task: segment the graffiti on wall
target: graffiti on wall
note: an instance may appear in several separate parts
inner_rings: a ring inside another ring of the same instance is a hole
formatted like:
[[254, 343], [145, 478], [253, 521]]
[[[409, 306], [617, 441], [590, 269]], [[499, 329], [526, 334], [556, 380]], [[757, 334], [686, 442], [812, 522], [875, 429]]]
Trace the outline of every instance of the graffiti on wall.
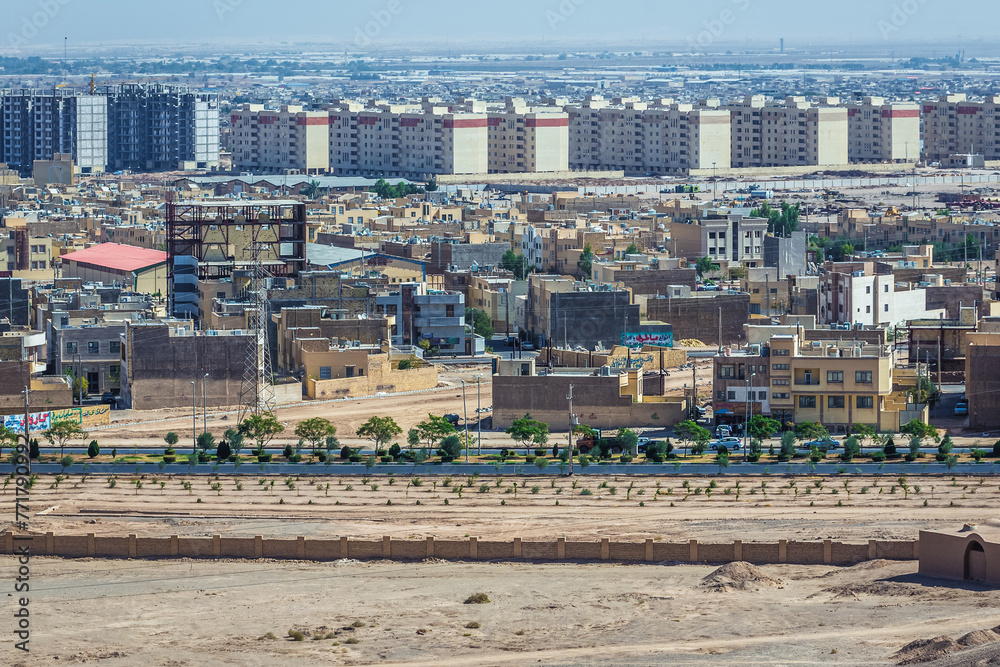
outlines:
[[[28, 414], [29, 424], [29, 431], [43, 431], [49, 429], [53, 423], [64, 421], [70, 421], [80, 424], [97, 424], [110, 422], [110, 405], [93, 405], [80, 408], [73, 408]], [[5, 427], [16, 433], [24, 434], [24, 414], [20, 415], [8, 415], [3, 417]]]
[[665, 347], [673, 347], [673, 332], [664, 332], [662, 333], [626, 333], [622, 335], [622, 345], [632, 348], [640, 348], [645, 345]]

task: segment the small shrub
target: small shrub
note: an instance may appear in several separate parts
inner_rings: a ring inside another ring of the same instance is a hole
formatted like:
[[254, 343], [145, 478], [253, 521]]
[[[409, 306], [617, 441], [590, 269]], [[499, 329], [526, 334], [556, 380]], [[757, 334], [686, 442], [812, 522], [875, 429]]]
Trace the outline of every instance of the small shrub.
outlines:
[[540, 491], [540, 487], [536, 485], [531, 487], [530, 492], [533, 494], [538, 494]]
[[480, 592], [470, 595], [464, 602], [464, 604], [483, 604], [490, 603], [491, 601], [487, 594]]
[[363, 621], [357, 620], [350, 625], [355, 628], [360, 628], [365, 627], [366, 624]]
[[358, 639], [354, 637], [349, 637], [351, 638], [346, 639], [344, 643], [350, 645], [354, 645], [359, 643]]
[[288, 632], [288, 636], [294, 641], [305, 641], [305, 635], [301, 631], [290, 629]]
[[482, 625], [478, 622], [473, 621], [466, 624], [464, 628], [471, 629], [480, 629]]
[[584, 489], [583, 488], [580, 494], [582, 496], [588, 496], [592, 495], [592, 491], [588, 489]]

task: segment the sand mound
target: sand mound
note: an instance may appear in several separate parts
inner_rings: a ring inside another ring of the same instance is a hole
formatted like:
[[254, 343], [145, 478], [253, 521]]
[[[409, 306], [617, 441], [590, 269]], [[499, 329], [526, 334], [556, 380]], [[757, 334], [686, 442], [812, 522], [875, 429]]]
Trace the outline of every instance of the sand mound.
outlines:
[[993, 630], [977, 630], [968, 633], [957, 640], [958, 644], [964, 647], [971, 647], [994, 643], [1000, 641], [1000, 634]]
[[[917, 586], [897, 582], [875, 581], [868, 583], [855, 583], [823, 589], [822, 593], [828, 593], [840, 598], [858, 598], [862, 595], [883, 596], [919, 596], [923, 590]], [[812, 597], [820, 595], [816, 593]]]
[[884, 559], [873, 559], [875, 560], [864, 561], [853, 566], [838, 568], [822, 575], [825, 578], [836, 576], [845, 572], [854, 572], [880, 569], [897, 563], [897, 561], [892, 561]]
[[906, 665], [927, 662], [941, 658], [965, 648], [949, 636], [941, 636], [930, 639], [916, 640], [906, 645], [893, 656], [897, 661], [897, 665]]
[[734, 589], [747, 590], [755, 590], [761, 586], [780, 587], [785, 583], [781, 580], [769, 576], [756, 566], [746, 562], [733, 562], [721, 566], [702, 579], [702, 586], [716, 590]]
[[683, 339], [679, 341], [678, 340], [677, 345], [681, 347], [708, 347], [705, 343], [697, 339]]

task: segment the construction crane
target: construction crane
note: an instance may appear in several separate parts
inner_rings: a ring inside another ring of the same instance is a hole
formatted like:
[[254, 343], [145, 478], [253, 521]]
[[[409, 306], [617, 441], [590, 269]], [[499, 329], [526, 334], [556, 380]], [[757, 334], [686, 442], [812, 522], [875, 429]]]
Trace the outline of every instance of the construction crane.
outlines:
[[91, 73], [89, 87], [91, 95], [94, 95], [96, 90], [95, 73]]

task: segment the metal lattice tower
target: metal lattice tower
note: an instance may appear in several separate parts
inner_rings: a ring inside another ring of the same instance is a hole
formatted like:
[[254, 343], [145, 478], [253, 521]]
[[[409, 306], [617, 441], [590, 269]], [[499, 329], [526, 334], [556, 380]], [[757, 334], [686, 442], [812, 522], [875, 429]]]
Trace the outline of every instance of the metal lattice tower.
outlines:
[[246, 307], [248, 331], [250, 335], [240, 396], [240, 406], [239, 423], [247, 416], [273, 412], [275, 404], [271, 361], [267, 330], [269, 318], [269, 302], [267, 298], [267, 281], [270, 276], [264, 268], [260, 257], [266, 244], [254, 243], [248, 249], [251, 255], [248, 267], [249, 275], [249, 282], [246, 292]]

